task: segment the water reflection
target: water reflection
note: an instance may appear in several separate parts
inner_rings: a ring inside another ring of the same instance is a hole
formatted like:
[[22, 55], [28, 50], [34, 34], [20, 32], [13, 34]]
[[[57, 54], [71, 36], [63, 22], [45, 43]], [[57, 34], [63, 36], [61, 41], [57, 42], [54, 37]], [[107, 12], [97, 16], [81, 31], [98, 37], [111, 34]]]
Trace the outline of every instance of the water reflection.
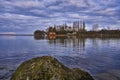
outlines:
[[[119, 44], [120, 46], [120, 39], [118, 38], [79, 38], [75, 36], [58, 37], [54, 38], [49, 38], [45, 36], [44, 37], [42, 36], [38, 38], [29, 36], [30, 37], [22, 36], [17, 36], [15, 40], [11, 38], [6, 39], [0, 37], [0, 78], [1, 80], [5, 80], [10, 77], [11, 73], [13, 73], [13, 70], [15, 70], [19, 64], [26, 60], [33, 58], [33, 57], [42, 56], [48, 55], [56, 57], [60, 61], [65, 65], [69, 67], [76, 67], [84, 69], [89, 72], [94, 76], [95, 76], [96, 80], [110, 80], [109, 78], [109, 74], [111, 77], [113, 74], [114, 77], [110, 79], [112, 80], [120, 80], [115, 78], [119, 76], [120, 72], [119, 73], [120, 69], [120, 49]], [[104, 76], [104, 79], [103, 78]]]
[[2, 39], [8, 40], [12, 39], [10, 40], [15, 40], [16, 38], [16, 36], [0, 36]]
[[85, 46], [85, 42], [86, 38], [79, 38], [75, 36], [69, 37], [70, 36], [61, 37], [57, 37], [53, 38], [49, 37], [45, 37], [41, 36], [42, 37], [34, 37], [35, 40], [48, 39], [49, 39], [49, 44], [54, 44], [55, 45], [60, 43], [62, 45], [66, 47], [70, 45], [72, 45], [74, 47], [80, 47], [84, 48]]

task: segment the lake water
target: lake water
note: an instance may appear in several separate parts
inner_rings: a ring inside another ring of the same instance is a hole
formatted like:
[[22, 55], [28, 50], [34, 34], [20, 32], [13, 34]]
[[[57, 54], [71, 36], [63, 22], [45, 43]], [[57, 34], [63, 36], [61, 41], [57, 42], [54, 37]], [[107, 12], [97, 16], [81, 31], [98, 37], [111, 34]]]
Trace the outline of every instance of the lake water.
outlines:
[[45, 39], [35, 40], [33, 36], [0, 36], [0, 80], [9, 80], [11, 76], [14, 71], [20, 64], [26, 60], [28, 60], [35, 57], [47, 55], [56, 57], [62, 63], [70, 68], [74, 68], [74, 67], [83, 69], [90, 73], [96, 80], [120, 80], [120, 39], [116, 38], [103, 39], [97, 38], [87, 38], [77, 39], [76, 37], [68, 38], [57, 39], [53, 40]]

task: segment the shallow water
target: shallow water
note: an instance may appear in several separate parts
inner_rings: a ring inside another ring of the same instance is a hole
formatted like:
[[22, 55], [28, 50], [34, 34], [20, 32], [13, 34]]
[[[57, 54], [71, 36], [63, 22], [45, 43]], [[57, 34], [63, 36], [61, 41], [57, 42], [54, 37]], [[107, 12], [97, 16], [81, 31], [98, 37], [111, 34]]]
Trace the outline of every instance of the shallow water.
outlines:
[[89, 38], [83, 39], [74, 37], [70, 38], [65, 38], [52, 40], [46, 39], [35, 40], [33, 37], [34, 36], [0, 36], [0, 80], [9, 80], [11, 76], [14, 71], [20, 64], [26, 60], [39, 56], [42, 56], [47, 55], [56, 57], [57, 59], [65, 65], [71, 68], [75, 67], [80, 68], [87, 71], [97, 80], [120, 80], [120, 46], [120, 39], [118, 38], [101, 39], [99, 38]]

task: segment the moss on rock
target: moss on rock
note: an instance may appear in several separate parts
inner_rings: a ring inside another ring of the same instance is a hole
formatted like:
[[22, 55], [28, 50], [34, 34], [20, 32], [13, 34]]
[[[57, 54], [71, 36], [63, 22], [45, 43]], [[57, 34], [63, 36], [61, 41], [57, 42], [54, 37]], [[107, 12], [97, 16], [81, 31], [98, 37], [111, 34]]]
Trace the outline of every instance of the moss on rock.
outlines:
[[88, 73], [77, 68], [71, 69], [68, 68], [61, 63], [56, 59], [50, 56], [42, 56], [44, 57], [40, 57], [34, 58], [30, 60], [23, 62], [17, 69], [14, 73], [11, 78], [11, 80], [94, 80]]

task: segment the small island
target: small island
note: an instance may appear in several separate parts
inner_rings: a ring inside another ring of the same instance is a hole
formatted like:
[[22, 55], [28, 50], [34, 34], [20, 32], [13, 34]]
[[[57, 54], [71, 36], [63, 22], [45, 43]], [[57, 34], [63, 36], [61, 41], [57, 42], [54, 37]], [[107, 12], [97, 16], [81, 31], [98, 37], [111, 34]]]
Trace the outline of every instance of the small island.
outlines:
[[50, 26], [45, 30], [47, 31], [42, 30], [44, 31], [40, 30], [36, 30], [34, 33], [34, 37], [37, 39], [41, 38], [42, 37], [46, 36], [51, 39], [55, 39], [57, 37], [73, 36], [76, 36], [80, 38], [120, 38], [120, 30], [118, 29], [111, 29], [108, 27], [103, 29], [99, 29], [99, 28], [98, 24], [96, 24], [94, 25], [92, 30], [87, 30], [86, 27], [86, 23], [83, 21], [75, 21], [74, 23], [73, 21], [73, 26], [68, 26], [67, 24], [59, 25]]

